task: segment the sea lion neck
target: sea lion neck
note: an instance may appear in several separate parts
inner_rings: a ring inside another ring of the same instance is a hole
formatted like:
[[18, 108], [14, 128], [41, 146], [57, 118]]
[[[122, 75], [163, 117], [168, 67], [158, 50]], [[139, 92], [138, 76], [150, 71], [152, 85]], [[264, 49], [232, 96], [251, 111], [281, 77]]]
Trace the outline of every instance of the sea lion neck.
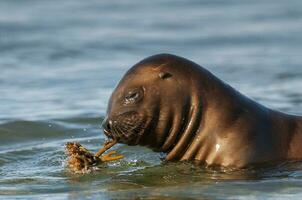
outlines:
[[288, 139], [288, 150], [286, 159], [296, 160], [300, 160], [301, 159], [302, 151], [301, 144], [302, 146], [302, 117], [298, 116], [290, 116], [290, 123], [289, 121], [290, 126], [290, 130], [286, 132], [284, 132], [284, 135], [286, 135]]

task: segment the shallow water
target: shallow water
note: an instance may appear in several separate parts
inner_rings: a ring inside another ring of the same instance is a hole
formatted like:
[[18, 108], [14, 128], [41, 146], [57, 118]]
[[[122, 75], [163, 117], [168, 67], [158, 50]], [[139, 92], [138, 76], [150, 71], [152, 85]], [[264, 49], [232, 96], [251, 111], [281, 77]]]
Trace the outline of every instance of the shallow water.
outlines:
[[288, 163], [272, 168], [231, 172], [197, 167], [187, 163], [164, 163], [161, 159], [162, 155], [141, 147], [129, 147], [121, 144], [114, 148], [125, 155], [125, 159], [101, 166], [101, 171], [83, 175], [74, 175], [68, 172], [64, 165], [65, 158], [63, 144], [68, 141], [78, 141], [95, 152], [104, 140], [100, 124], [104, 116], [109, 96], [115, 86], [126, 70], [141, 59], [153, 54], [165, 52], [177, 54], [191, 59], [207, 68], [219, 77], [247, 95], [271, 108], [296, 114], [302, 114], [302, 0], [223, 1], [194, 0], [180, 1], [141, 1], [137, 0], [109, 1], [85, 1], [75, 0], [33, 1], [1, 0], [0, 6], [0, 199], [87, 199], [91, 198], [106, 199], [133, 199], [137, 197], [146, 199], [302, 199], [302, 163]]

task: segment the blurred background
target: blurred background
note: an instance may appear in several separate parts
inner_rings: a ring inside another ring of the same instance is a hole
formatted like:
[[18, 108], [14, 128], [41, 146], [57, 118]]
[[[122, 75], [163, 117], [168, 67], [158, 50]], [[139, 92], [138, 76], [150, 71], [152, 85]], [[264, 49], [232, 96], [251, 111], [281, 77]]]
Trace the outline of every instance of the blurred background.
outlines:
[[[106, 199], [114, 198], [131, 197], [158, 194], [173, 198], [230, 198], [252, 198], [257, 195], [265, 199], [288, 198], [301, 197], [301, 176], [300, 165], [286, 167], [281, 174], [277, 173], [262, 174], [253, 181], [238, 181], [238, 177], [229, 176], [222, 172], [202, 170], [188, 164], [162, 164], [159, 155], [141, 147], [130, 147], [119, 145], [116, 150], [126, 155], [126, 159], [104, 167], [105, 172], [92, 175], [74, 176], [64, 168], [64, 142], [72, 140], [78, 140], [92, 150], [96, 150], [105, 139], [100, 128], [100, 124], [105, 114], [109, 96], [124, 73], [134, 64], [144, 58], [157, 53], [172, 53], [188, 58], [208, 69], [216, 75], [243, 93], [269, 107], [296, 114], [302, 114], [302, 0], [188, 0], [144, 1], [134, 0], [108, 1], [54, 0], [50, 1], [36, 0], [0, 0], [0, 194], [4, 198], [53, 198], [51, 199], [98, 197]], [[226, 184], [225, 179], [233, 181]], [[154, 180], [154, 175], [160, 178]]]

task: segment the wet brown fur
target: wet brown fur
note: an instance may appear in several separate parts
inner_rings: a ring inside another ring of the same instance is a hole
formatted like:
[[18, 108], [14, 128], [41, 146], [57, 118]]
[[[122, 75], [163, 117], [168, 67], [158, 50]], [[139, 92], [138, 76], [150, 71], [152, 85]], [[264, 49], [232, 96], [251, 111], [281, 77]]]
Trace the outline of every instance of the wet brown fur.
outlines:
[[[106, 124], [110, 120], [115, 122], [119, 126], [118, 116], [124, 115], [127, 119], [127, 113], [135, 112], [139, 119], [141, 130], [137, 133], [132, 132], [132, 139], [123, 138], [125, 133], [119, 131], [120, 142], [132, 145], [146, 145], [156, 151], [167, 152], [166, 160], [191, 160], [199, 164], [204, 163], [208, 165], [218, 165], [242, 168], [251, 164], [255, 164], [288, 160], [302, 160], [302, 117], [290, 115], [270, 109], [258, 103], [243, 95], [205, 69], [189, 60], [169, 54], [159, 54], [145, 59], [133, 66], [122, 79], [114, 91], [109, 102]], [[129, 105], [124, 104], [125, 93], [133, 88], [143, 88], [143, 97], [136, 103]], [[109, 134], [110, 137], [116, 137], [114, 135]]]

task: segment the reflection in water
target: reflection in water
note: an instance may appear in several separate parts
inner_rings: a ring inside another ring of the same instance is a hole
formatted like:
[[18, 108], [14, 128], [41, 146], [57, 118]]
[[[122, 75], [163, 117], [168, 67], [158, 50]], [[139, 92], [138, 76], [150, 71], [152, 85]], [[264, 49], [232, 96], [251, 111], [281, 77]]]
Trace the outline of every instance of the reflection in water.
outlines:
[[[301, 176], [302, 170], [302, 162], [282, 163], [276, 166], [238, 170], [230, 169], [216, 169], [199, 166], [189, 163], [173, 163], [169, 162], [147, 167], [127, 173], [121, 173], [120, 167], [124, 165], [124, 170], [128, 167], [133, 165], [133, 163], [124, 163], [117, 166], [107, 166], [97, 173], [84, 175], [71, 175], [68, 182], [72, 187], [81, 185], [81, 189], [85, 188], [85, 194], [94, 197], [100, 197], [101, 193], [105, 198], [120, 199], [209, 199], [224, 198], [228, 196], [238, 197], [246, 195], [247, 193], [255, 195], [260, 192], [278, 191], [282, 190], [285, 194], [288, 188], [295, 190], [302, 186], [302, 181], [296, 181], [292, 184], [284, 184], [285, 180], [292, 176]], [[78, 194], [78, 192], [71, 192], [70, 195], [75, 197], [79, 195], [83, 196], [84, 194]], [[100, 194], [100, 188], [103, 188]], [[143, 166], [143, 164], [136, 166]], [[266, 184], [270, 182], [273, 184]]]

